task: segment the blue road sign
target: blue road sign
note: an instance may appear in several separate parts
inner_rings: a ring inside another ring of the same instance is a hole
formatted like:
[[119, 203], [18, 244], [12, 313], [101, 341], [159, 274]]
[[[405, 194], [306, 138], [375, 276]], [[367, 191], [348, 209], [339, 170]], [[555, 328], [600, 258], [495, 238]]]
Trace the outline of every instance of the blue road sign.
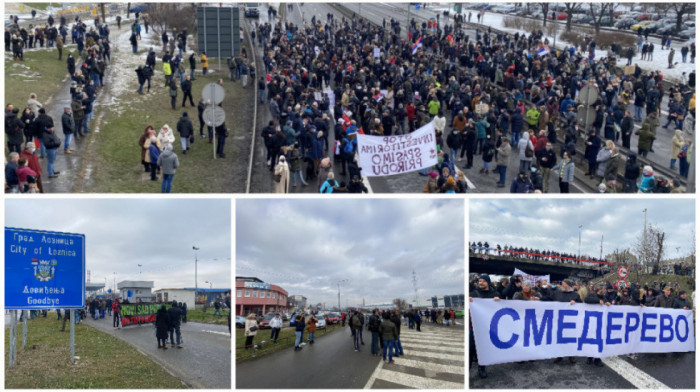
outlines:
[[417, 11], [420, 10], [420, 4], [417, 4], [416, 3], [415, 8]]
[[5, 309], [79, 309], [85, 307], [85, 235], [13, 228], [5, 227]]

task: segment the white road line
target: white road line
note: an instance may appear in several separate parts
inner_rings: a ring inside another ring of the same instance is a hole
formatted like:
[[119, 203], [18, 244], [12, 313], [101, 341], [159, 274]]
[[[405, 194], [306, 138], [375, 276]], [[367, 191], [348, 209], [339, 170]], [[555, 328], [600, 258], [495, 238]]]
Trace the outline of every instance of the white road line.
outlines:
[[410, 367], [424, 369], [436, 372], [459, 374], [464, 375], [465, 371], [464, 367], [448, 365], [436, 364], [436, 363], [420, 361], [411, 359], [406, 359], [402, 357], [394, 358], [396, 364]]
[[230, 334], [226, 332], [215, 331], [209, 330], [201, 330], [201, 332], [205, 332], [209, 333], [218, 334], [226, 336], [230, 336]]
[[[458, 341], [446, 341], [442, 340], [438, 342], [428, 340], [433, 347], [453, 347], [456, 345], [464, 344], [464, 340]], [[407, 343], [424, 343], [427, 341], [423, 339], [415, 339], [408, 337], [401, 336], [402, 343], [406, 342]]]
[[671, 389], [670, 387], [662, 383], [640, 369], [630, 364], [624, 360], [618, 357], [608, 357], [601, 360], [618, 374], [639, 389]]
[[[402, 347], [405, 349], [410, 349], [412, 348], [418, 350], [435, 350], [437, 346], [431, 345], [427, 345], [411, 343], [405, 343], [402, 340]], [[449, 353], [460, 354], [464, 355], [464, 346], [462, 349], [451, 347], [440, 347], [440, 352]]]
[[381, 371], [384, 361], [380, 360], [377, 366], [365, 385], [363, 389], [370, 389], [374, 383], [377, 378], [377, 377]]
[[404, 349], [404, 352], [408, 355], [412, 354], [424, 357], [442, 359], [449, 360], [464, 361], [464, 355], [453, 355], [441, 353], [423, 352], [419, 350], [410, 350]]
[[[430, 389], [434, 390], [445, 389], [464, 389], [464, 383], [458, 383], [418, 376], [386, 369], [380, 369], [377, 379], [379, 379], [390, 382], [413, 388], [422, 389]], [[391, 366], [391, 364], [387, 364], [387, 368]]]

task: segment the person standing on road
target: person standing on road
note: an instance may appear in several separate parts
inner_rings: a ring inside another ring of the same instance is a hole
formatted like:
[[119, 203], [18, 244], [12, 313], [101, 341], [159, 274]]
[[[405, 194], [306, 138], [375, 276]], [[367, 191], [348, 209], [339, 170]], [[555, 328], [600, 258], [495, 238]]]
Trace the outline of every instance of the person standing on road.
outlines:
[[55, 129], [52, 125], [50, 128], [46, 128], [43, 133], [42, 144], [46, 147], [47, 159], [47, 170], [49, 175], [48, 178], [56, 178], [61, 173], [55, 170], [54, 166], [58, 150], [61, 144], [61, 141], [55, 133]]
[[395, 349], [394, 357], [404, 356], [404, 352], [401, 344], [400, 337], [401, 320], [398, 310], [394, 310], [391, 314], [390, 319], [396, 326], [396, 334], [394, 338], [394, 351]]
[[416, 327], [416, 332], [421, 332], [420, 328], [422, 321], [422, 317], [420, 311], [421, 310], [416, 310], [413, 315]]
[[368, 325], [368, 330], [372, 333], [371, 348], [371, 352], [372, 356], [379, 356], [379, 332], [381, 324], [381, 320], [378, 314], [378, 309], [374, 308], [372, 314], [369, 318]]
[[167, 350], [167, 344], [168, 332], [170, 324], [169, 314], [166, 309], [165, 305], [161, 305], [160, 309], [157, 311], [155, 323], [156, 335], [158, 342], [158, 349], [163, 348], [161, 349]]
[[396, 362], [393, 361], [393, 353], [395, 349], [394, 343], [398, 336], [397, 328], [395, 324], [390, 319], [389, 312], [383, 314], [383, 320], [379, 328], [379, 332], [381, 336], [383, 343], [383, 347], [382, 356], [384, 361], [388, 360], [387, 359], [387, 349], [389, 352], [389, 356], [388, 363], [392, 364]]
[[353, 315], [350, 318], [349, 322], [353, 339], [353, 344], [355, 352], [360, 352], [360, 333], [357, 331], [361, 329], [362, 325], [357, 311], [354, 311]]
[[70, 105], [64, 108], [64, 113], [62, 116], [62, 124], [63, 132], [65, 136], [64, 149], [64, 154], [73, 154], [73, 149], [69, 148], [73, 137], [73, 134], [76, 130], [75, 122], [72, 114]]
[[119, 298], [115, 299], [115, 300], [112, 305], [113, 321], [113, 328], [115, 329], [119, 329], [121, 324], [121, 306]]
[[[544, 301], [563, 302], [567, 302], [571, 305], [582, 302], [579, 294], [573, 288], [574, 284], [572, 280], [568, 279], [564, 279], [557, 290], [549, 293], [541, 299]], [[568, 358], [571, 364], [576, 363], [576, 358], [572, 356]], [[562, 361], [562, 357], [557, 357], [559, 358], [554, 359], [554, 363], [558, 363]]]
[[275, 181], [274, 185], [274, 189], [275, 193], [280, 193], [284, 194], [289, 193], [289, 189], [290, 175], [289, 167], [284, 156], [280, 156], [278, 164], [274, 168], [273, 176]]
[[280, 317], [280, 313], [276, 313], [272, 320], [269, 323], [271, 330], [270, 340], [276, 345], [279, 337], [279, 333], [283, 325], [283, 323]]
[[298, 351], [302, 349], [301, 343], [303, 342], [303, 334], [305, 326], [306, 321], [304, 316], [300, 313], [295, 316], [295, 332], [296, 338], [294, 351]]
[[177, 348], [182, 348], [181, 341], [180, 321], [181, 315], [181, 311], [177, 305], [177, 301], [173, 301], [171, 307], [167, 310], [168, 314], [171, 347], [175, 347], [175, 340], [174, 338], [176, 334], [177, 340]]
[[314, 336], [316, 329], [316, 325], [318, 322], [318, 320], [313, 314], [308, 321], [307, 320], [306, 325], [308, 325], [309, 338], [308, 339], [309, 344], [314, 344]]
[[568, 152], [564, 152], [562, 160], [551, 170], [558, 174], [559, 185], [560, 193], [569, 193], [569, 185], [574, 182], [574, 177], [575, 165], [573, 161], [570, 157]]

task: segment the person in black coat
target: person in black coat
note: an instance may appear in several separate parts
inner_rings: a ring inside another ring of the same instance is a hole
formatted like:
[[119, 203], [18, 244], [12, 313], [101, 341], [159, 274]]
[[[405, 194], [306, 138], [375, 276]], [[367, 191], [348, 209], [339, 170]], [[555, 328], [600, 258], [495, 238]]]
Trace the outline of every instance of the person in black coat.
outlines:
[[165, 305], [162, 305], [160, 309], [157, 311], [155, 324], [156, 330], [156, 335], [158, 342], [158, 348], [167, 349], [167, 344], [168, 332], [170, 328], [170, 323], [168, 311], [166, 309]]
[[180, 134], [181, 144], [183, 151], [185, 155], [190, 148], [190, 142], [191, 138], [194, 134], [193, 126], [191, 121], [188, 116], [188, 112], [183, 112], [182, 116], [179, 120], [176, 126], [178, 133]]
[[634, 130], [634, 125], [633, 120], [629, 111], [625, 111], [625, 114], [621, 122], [621, 134], [623, 147], [630, 149], [631, 147], [631, 135]]
[[[550, 295], [542, 297], [542, 301], [564, 302], [568, 302], [572, 305], [576, 303], [582, 303], [581, 299], [578, 293], [573, 289], [574, 283], [569, 279], [565, 279], [561, 284], [560, 288], [550, 293]], [[569, 357], [570, 363], [576, 363], [575, 357]], [[562, 359], [561, 357], [554, 359], [554, 363], [559, 363]]]
[[636, 184], [641, 171], [638, 163], [636, 154], [632, 153], [628, 156], [625, 166], [624, 183], [624, 193], [637, 193], [637, 188]]
[[597, 134], [595, 130], [592, 130], [586, 140], [585, 157], [588, 162], [588, 172], [585, 174], [591, 176], [595, 175], [596, 170], [597, 166], [597, 155], [600, 149], [602, 142], [600, 138]]
[[169, 319], [169, 324], [170, 338], [171, 346], [175, 347], [175, 342], [174, 337], [177, 336], [177, 347], [182, 349], [181, 340], [180, 323], [181, 315], [181, 311], [177, 304], [177, 301], [173, 301], [171, 308], [167, 310]]
[[[477, 284], [477, 288], [469, 293], [469, 301], [472, 302], [474, 297], [479, 298], [492, 298], [496, 301], [500, 300], [498, 293], [491, 285], [490, 277], [486, 274], [483, 274], [478, 276]], [[469, 323], [470, 328], [469, 333], [470, 342], [469, 363], [470, 367], [473, 362], [478, 362], [478, 354], [476, 350], [476, 347], [471, 319]], [[486, 378], [487, 376], [486, 366], [478, 366], [478, 373], [481, 378]], [[471, 313], [469, 317], [471, 318]]]
[[189, 100], [192, 107], [194, 107], [193, 99], [191, 89], [192, 91], [192, 83], [190, 79], [190, 75], [186, 76], [184, 81], [181, 86], [183, 93], [182, 107], [184, 108], [187, 99], [189, 96]]

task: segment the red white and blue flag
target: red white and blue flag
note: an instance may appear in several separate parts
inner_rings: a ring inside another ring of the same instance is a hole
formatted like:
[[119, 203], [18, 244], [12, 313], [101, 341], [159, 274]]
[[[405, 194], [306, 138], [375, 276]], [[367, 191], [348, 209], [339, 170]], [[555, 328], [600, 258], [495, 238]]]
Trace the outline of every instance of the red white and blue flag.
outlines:
[[415, 55], [416, 51], [417, 53], [418, 48], [422, 46], [422, 37], [419, 37], [415, 43], [414, 44], [412, 48], [412, 55]]
[[379, 92], [373, 97], [376, 103], [377, 102], [378, 102], [382, 100], [383, 98], [383, 96], [381, 92]]
[[540, 56], [543, 56], [550, 53], [550, 49], [549, 49], [548, 45], [544, 45], [538, 49], [536, 53]]

